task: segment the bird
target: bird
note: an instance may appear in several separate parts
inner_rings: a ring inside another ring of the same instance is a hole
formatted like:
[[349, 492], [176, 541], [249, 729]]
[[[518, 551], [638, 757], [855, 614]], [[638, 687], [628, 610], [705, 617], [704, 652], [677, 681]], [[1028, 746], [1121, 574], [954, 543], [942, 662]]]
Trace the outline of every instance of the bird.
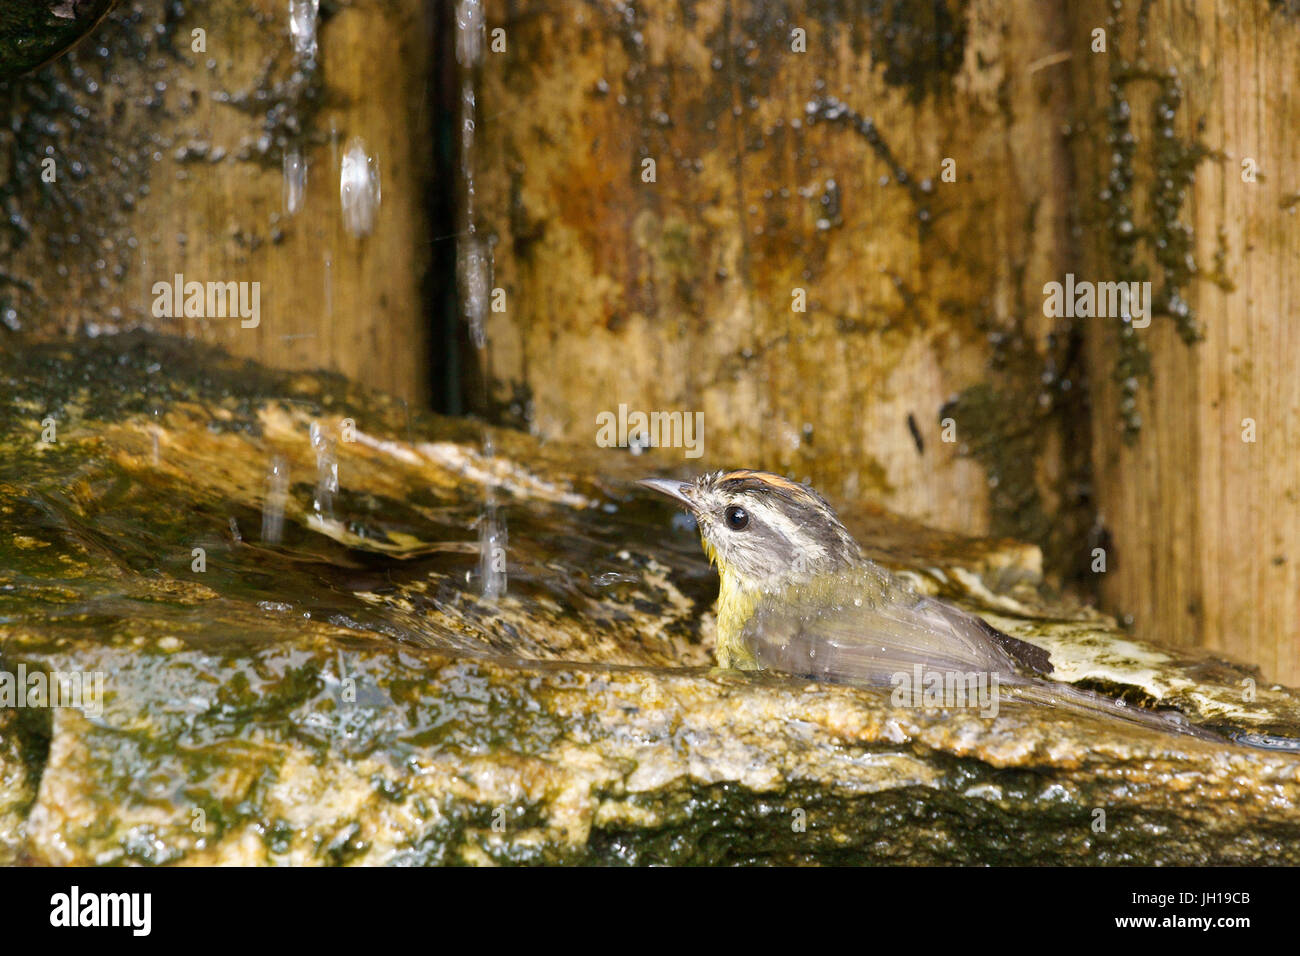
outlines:
[[920, 591], [868, 558], [827, 501], [810, 486], [771, 472], [744, 469], [706, 473], [690, 481], [661, 478], [642, 479], [638, 484], [672, 499], [694, 516], [705, 552], [720, 576], [714, 658], [719, 667], [744, 671], [772, 670], [808, 679], [870, 687], [897, 686], [905, 676], [973, 674], [1015, 689], [1018, 698], [1135, 723], [1153, 729], [1212, 740], [1223, 739], [1186, 721], [1186, 717], [1145, 710], [1051, 679], [1054, 668], [1047, 650], [1004, 633], [978, 616]]

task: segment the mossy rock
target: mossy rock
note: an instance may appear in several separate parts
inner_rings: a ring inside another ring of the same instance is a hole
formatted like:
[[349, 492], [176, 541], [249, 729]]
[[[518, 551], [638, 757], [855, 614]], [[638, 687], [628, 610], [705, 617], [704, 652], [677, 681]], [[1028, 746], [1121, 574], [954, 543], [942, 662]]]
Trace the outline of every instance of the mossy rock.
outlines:
[[0, 81], [13, 78], [36, 68], [61, 54], [92, 30], [115, 5], [118, 0], [8, 0], [0, 9]]
[[[0, 672], [103, 674], [102, 707], [0, 709], [0, 860], [39, 863], [1087, 863], [1190, 864], [1300, 861], [1300, 755], [1179, 736], [1011, 701], [989, 720], [972, 711], [897, 709], [883, 692], [712, 669], [709, 642], [715, 581], [689, 526], [631, 484], [647, 463], [626, 453], [541, 444], [526, 434], [416, 413], [334, 376], [275, 372], [187, 341], [131, 335], [11, 348], [0, 363]], [[1173, 707], [1225, 733], [1300, 737], [1296, 695], [1229, 661], [1142, 644], [1105, 616], [1044, 593], [1037, 549], [1010, 541], [970, 541], [917, 526], [862, 503], [840, 502], [847, 522], [878, 560], [1050, 651], [1061, 678], [1122, 694], [1136, 705]], [[480, 521], [497, 521], [508, 534], [508, 591], [496, 599], [482, 596]], [[335, 442], [340, 490], [319, 510], [311, 423]], [[271, 460], [289, 474], [281, 537], [261, 540]]]

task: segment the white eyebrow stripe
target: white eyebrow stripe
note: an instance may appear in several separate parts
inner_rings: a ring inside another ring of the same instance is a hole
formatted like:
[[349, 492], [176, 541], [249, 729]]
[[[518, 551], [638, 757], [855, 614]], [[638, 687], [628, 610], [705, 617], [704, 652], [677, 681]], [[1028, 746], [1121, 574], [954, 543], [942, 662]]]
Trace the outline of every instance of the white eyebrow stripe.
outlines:
[[799, 523], [780, 509], [763, 504], [754, 505], [750, 510], [757, 516], [760, 521], [792, 543], [801, 540], [801, 529]]

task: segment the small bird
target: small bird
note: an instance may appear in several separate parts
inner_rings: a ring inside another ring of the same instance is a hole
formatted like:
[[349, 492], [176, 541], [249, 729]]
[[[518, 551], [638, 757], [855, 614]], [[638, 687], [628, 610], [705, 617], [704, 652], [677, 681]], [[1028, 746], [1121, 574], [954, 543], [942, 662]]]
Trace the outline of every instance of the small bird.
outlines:
[[1054, 671], [1046, 650], [1003, 633], [978, 617], [918, 591], [867, 558], [826, 500], [810, 487], [773, 473], [745, 469], [705, 474], [692, 481], [645, 479], [638, 484], [673, 498], [695, 517], [705, 551], [720, 575], [715, 656], [719, 667], [746, 670], [770, 669], [818, 680], [869, 686], [889, 685], [916, 668], [932, 673], [978, 673], [1019, 689], [1017, 697], [1114, 717], [1162, 730], [1217, 740], [1221, 738], [1179, 720], [1135, 708], [1046, 678]]

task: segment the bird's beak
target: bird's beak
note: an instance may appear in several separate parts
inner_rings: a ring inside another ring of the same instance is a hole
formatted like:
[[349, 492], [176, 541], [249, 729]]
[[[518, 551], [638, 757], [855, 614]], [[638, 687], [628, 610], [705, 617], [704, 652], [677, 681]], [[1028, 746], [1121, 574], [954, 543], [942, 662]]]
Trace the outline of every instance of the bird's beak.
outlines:
[[639, 480], [637, 484], [670, 497], [687, 507], [692, 509], [696, 506], [692, 496], [694, 488], [693, 484], [673, 479], [650, 478]]

